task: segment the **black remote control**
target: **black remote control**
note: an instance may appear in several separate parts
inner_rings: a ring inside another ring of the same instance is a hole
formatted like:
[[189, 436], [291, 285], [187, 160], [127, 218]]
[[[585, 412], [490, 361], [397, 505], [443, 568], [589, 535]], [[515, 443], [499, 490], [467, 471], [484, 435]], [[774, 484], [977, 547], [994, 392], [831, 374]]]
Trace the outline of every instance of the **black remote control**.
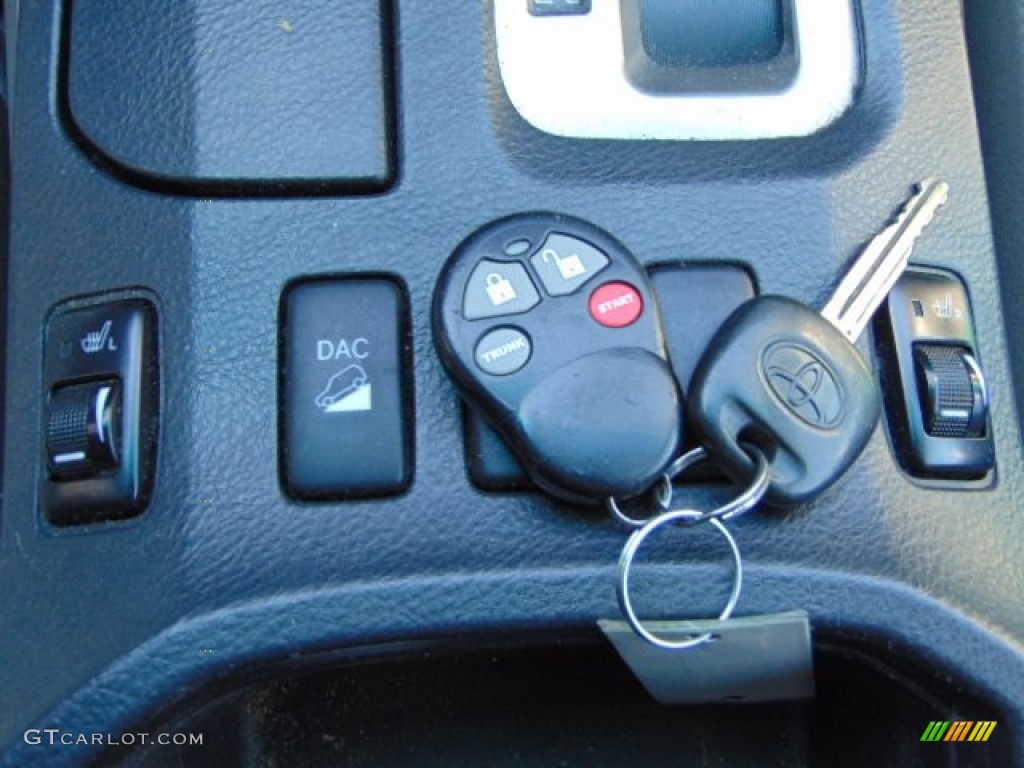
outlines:
[[540, 488], [572, 502], [598, 503], [609, 496], [627, 498], [649, 489], [676, 455], [682, 433], [682, 410], [678, 389], [667, 358], [657, 304], [647, 274], [626, 248], [609, 234], [581, 220], [550, 212], [511, 216], [481, 228], [459, 246], [443, 268], [434, 298], [433, 330], [440, 357], [465, 399], [495, 426]]

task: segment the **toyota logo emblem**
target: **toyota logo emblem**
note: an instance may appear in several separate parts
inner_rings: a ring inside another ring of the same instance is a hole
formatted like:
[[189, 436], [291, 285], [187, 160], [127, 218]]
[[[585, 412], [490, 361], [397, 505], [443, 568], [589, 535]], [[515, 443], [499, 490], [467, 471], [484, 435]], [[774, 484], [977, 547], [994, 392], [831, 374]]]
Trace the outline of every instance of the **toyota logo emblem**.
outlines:
[[779, 342], [769, 346], [762, 359], [763, 374], [775, 396], [790, 412], [811, 426], [821, 429], [830, 428], [838, 422], [843, 412], [844, 396], [835, 376], [830, 369], [813, 350], [801, 344], [793, 342]]

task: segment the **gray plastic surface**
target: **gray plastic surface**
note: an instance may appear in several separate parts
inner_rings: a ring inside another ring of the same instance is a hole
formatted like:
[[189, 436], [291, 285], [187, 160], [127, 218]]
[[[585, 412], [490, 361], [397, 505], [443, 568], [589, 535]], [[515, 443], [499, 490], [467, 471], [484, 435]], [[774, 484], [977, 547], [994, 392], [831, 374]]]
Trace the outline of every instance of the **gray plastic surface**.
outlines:
[[[927, 668], [1007, 709], [1017, 762], [1024, 761], [1020, 691], [1024, 689], [1024, 467], [959, 6], [942, 0], [862, 0], [866, 76], [855, 108], [827, 132], [805, 139], [743, 144], [579, 142], [542, 135], [525, 124], [505, 98], [494, 57], [489, 6], [469, 3], [441, 14], [432, 3], [398, 2], [403, 176], [387, 195], [332, 199], [201, 200], [143, 191], [108, 174], [73, 142], [57, 95], [61, 7], [55, 0], [39, 0], [20, 7], [14, 112], [3, 504], [0, 514], [0, 750], [7, 765], [71, 765], [93, 757], [98, 747], [36, 748], [22, 742], [24, 728], [127, 729], [233, 672], [320, 651], [349, 650], [389, 641], [530, 628], [555, 635], [615, 613], [614, 566], [624, 533], [599, 514], [581, 511], [537, 494], [505, 496], [478, 492], [466, 477], [458, 402], [434, 354], [427, 311], [439, 267], [460, 241], [481, 224], [513, 212], [546, 208], [577, 214], [612, 232], [647, 264], [683, 258], [749, 264], [761, 289], [820, 303], [845, 264], [920, 178], [938, 175], [951, 183], [951, 202], [918, 244], [916, 259], [961, 273], [971, 290], [981, 350], [994, 391], [992, 423], [1001, 483], [986, 491], [937, 491], [913, 485], [898, 468], [881, 429], [846, 478], [815, 503], [785, 514], [754, 513], [736, 527], [749, 569], [738, 615], [804, 607], [813, 623], [863, 643], [899, 646]], [[416, 406], [416, 481], [399, 499], [308, 505], [286, 499], [277, 473], [277, 309], [283, 287], [296, 276], [363, 271], [395, 273], [410, 287]], [[148, 287], [161, 299], [164, 419], [152, 505], [139, 519], [66, 533], [45, 530], [35, 490], [40, 445], [42, 324], [50, 308], [63, 299], [132, 286]], [[718, 607], [713, 588], [678, 594], [680, 580], [714, 586], [718, 550], [677, 559], [671, 550], [657, 555], [656, 580], [642, 598], [652, 616], [709, 615]], [[707, 504], [721, 489], [693, 488], [680, 497], [687, 504]], [[122, 74], [104, 83], [115, 93]]]
[[105, 0], [67, 0], [65, 37], [68, 48], [64, 88], [73, 128], [84, 148], [113, 171], [143, 185], [188, 192], [300, 194], [378, 191], [387, 187], [395, 177], [391, 0], [347, 0], [342, 3], [283, 4], [272, 0], [186, 0], [122, 3]]

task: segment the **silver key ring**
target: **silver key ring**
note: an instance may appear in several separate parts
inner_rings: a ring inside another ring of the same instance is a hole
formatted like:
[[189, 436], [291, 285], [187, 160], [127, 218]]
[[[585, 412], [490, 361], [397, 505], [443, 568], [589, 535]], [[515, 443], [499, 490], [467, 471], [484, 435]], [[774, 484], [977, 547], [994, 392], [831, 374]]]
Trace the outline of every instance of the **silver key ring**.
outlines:
[[[654, 518], [640, 519], [630, 517], [623, 512], [614, 496], [610, 496], [605, 499], [605, 509], [618, 521], [629, 528], [640, 528]], [[672, 479], [666, 471], [662, 476], [658, 486], [654, 493], [655, 497], [663, 511], [667, 511], [667, 507], [661, 503], [661, 499], [667, 498], [671, 501], [672, 491]], [[695, 451], [691, 451], [678, 459], [670, 467], [691, 455]]]
[[[754, 477], [745, 491], [732, 501], [702, 515], [695, 522], [716, 519], [728, 520], [739, 516], [755, 508], [763, 499], [771, 482], [770, 466], [764, 452], [754, 445], [743, 444], [743, 450], [755, 461], [756, 467]], [[663, 477], [663, 481], [655, 492], [656, 499], [663, 510], [668, 511], [671, 507], [673, 487], [672, 482], [687, 469], [709, 458], [706, 449], [699, 447], [683, 455], [669, 466]]]
[[634, 611], [629, 590], [629, 582], [634, 560], [638, 550], [648, 537], [663, 526], [681, 522], [695, 523], [706, 520], [719, 531], [729, 544], [733, 557], [735, 573], [733, 587], [726, 605], [718, 617], [718, 621], [726, 621], [732, 614], [738, 602], [742, 586], [742, 561], [737, 542], [718, 517], [709, 517], [695, 510], [672, 510], [659, 515], [631, 534], [620, 556], [618, 567], [617, 597], [621, 610], [632, 629], [640, 636], [657, 647], [669, 650], [679, 650], [697, 647], [712, 640], [714, 634], [706, 633], [676, 641], [664, 639], [645, 628]]
[[[693, 522], [720, 519], [728, 520], [741, 515], [755, 508], [762, 500], [771, 482], [770, 466], [764, 452], [755, 446], [744, 444], [743, 448], [756, 463], [755, 475], [747, 489], [734, 500], [707, 513], [694, 512]], [[702, 446], [691, 450], [674, 461], [667, 469], [654, 493], [658, 505], [664, 513], [671, 508], [674, 492], [673, 481], [686, 470], [710, 458], [707, 452]], [[642, 519], [633, 518], [623, 513], [616, 499], [610, 496], [605, 501], [606, 510], [619, 522], [631, 528], [640, 528], [657, 518]]]

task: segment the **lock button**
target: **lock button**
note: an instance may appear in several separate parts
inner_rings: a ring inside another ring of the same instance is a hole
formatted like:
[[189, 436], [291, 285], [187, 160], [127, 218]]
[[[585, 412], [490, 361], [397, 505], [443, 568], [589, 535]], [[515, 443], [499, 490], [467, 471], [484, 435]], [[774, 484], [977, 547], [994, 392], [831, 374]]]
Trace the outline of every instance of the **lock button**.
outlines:
[[554, 297], [569, 295], [575, 292], [609, 264], [608, 256], [587, 241], [561, 234], [556, 233], [548, 236], [543, 245], [531, 258], [531, 262], [548, 294]]
[[492, 305], [496, 307], [509, 302], [513, 301], [517, 298], [517, 294], [511, 282], [500, 273], [494, 272], [487, 275], [486, 280], [488, 297]]
[[474, 320], [520, 314], [530, 310], [540, 302], [540, 297], [524, 266], [517, 262], [501, 262], [484, 259], [478, 263], [467, 283], [463, 301], [463, 314], [465, 319]]

